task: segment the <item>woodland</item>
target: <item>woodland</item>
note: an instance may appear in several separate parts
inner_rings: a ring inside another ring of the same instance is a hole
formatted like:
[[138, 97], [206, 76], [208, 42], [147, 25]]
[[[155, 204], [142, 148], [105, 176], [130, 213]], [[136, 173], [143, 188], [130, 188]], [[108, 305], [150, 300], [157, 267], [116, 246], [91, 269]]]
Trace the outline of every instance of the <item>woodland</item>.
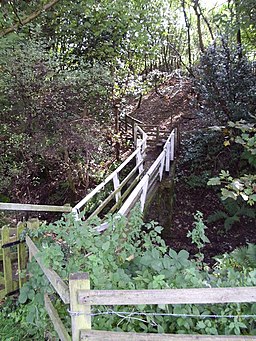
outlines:
[[[70, 273], [87, 270], [90, 274], [93, 289], [147, 289], [244, 286], [256, 286], [256, 174], [256, 13], [255, 0], [204, 1], [200, 0], [19, 0], [1, 0], [0, 8], [0, 202], [65, 205], [74, 205], [118, 166], [133, 148], [120, 129], [120, 121], [126, 113], [150, 124], [158, 124], [167, 129], [179, 124], [181, 140], [175, 163], [173, 212], [164, 209], [161, 203], [166, 198], [157, 197], [162, 210], [153, 203], [149, 216], [143, 218], [136, 207], [128, 220], [124, 218], [116, 225], [111, 223], [113, 217], [109, 215], [110, 227], [104, 234], [97, 233], [93, 228], [97, 222], [75, 222], [71, 214], [60, 217], [48, 215], [38, 216], [43, 222], [38, 230], [28, 232], [37, 242], [44, 264], [51, 267], [66, 281]], [[143, 312], [155, 311], [152, 306], [140, 306], [137, 318], [127, 318], [116, 315], [98, 315], [93, 320], [94, 329], [159, 333], [256, 335], [256, 304], [240, 304], [214, 305], [158, 306], [157, 311], [187, 316], [144, 316]], [[52, 289], [34, 261], [29, 264], [30, 276], [16, 297], [5, 299], [0, 306], [0, 335], [2, 340], [58, 340], [43, 306], [43, 296], [46, 291], [54, 297]], [[0, 212], [1, 226], [14, 223], [27, 217]], [[55, 298], [55, 305], [66, 326], [70, 327], [70, 318], [59, 300]], [[200, 315], [222, 315], [222, 318], [200, 318]], [[134, 311], [134, 307], [119, 307], [120, 311]]]

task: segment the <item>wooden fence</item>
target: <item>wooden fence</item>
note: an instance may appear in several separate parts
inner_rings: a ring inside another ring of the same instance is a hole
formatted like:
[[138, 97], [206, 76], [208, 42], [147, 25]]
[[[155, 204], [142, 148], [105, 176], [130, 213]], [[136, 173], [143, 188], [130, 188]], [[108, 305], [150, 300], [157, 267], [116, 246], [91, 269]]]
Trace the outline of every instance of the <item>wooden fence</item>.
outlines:
[[151, 334], [123, 332], [116, 332], [92, 330], [92, 306], [143, 305], [155, 305], [162, 304], [166, 305], [187, 304], [211, 304], [240, 303], [244, 302], [249, 303], [256, 303], [256, 287], [215, 288], [175, 289], [149, 290], [91, 290], [89, 275], [85, 273], [70, 274], [68, 286], [56, 272], [45, 267], [38, 256], [38, 249], [31, 239], [27, 235], [26, 240], [29, 250], [30, 258], [35, 257], [42, 270], [64, 303], [70, 305], [68, 310], [71, 317], [71, 324], [72, 328], [71, 332], [72, 338], [62, 322], [48, 295], [45, 293], [45, 306], [56, 331], [61, 341], [98, 340], [96, 341], [105, 340], [154, 340], [158, 341], [167, 340], [211, 340], [215, 341], [222, 340], [255, 340], [255, 337], [247, 336], [220, 336], [198, 335]]
[[27, 260], [27, 252], [25, 242], [21, 240], [21, 236], [24, 230], [27, 229], [37, 228], [39, 225], [39, 221], [36, 219], [31, 219], [30, 221], [24, 222], [19, 222], [16, 228], [11, 228], [8, 226], [3, 226], [0, 231], [1, 235], [0, 247], [0, 257], [1, 271], [0, 284], [2, 288], [0, 291], [0, 299], [4, 298], [5, 296], [10, 294], [21, 288], [26, 279], [22, 274], [22, 271], [26, 270]]

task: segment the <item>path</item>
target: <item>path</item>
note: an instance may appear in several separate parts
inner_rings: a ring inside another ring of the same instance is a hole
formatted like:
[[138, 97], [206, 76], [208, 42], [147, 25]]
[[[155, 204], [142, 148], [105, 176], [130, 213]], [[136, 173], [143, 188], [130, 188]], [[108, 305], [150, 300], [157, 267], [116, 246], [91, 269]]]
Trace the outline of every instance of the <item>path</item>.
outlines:
[[[192, 253], [198, 252], [187, 237], [188, 230], [192, 230], [194, 221], [193, 214], [200, 210], [204, 215], [205, 221], [213, 212], [224, 209], [214, 189], [206, 187], [206, 183], [209, 177], [205, 171], [204, 164], [208, 163], [209, 167], [213, 167], [213, 160], [209, 160], [208, 149], [214, 147], [214, 143], [221, 143], [221, 140], [217, 141], [215, 135], [211, 141], [210, 145], [202, 144], [203, 154], [198, 149], [204, 138], [207, 134], [210, 135], [209, 130], [204, 129], [210, 126], [217, 125], [213, 115], [206, 110], [203, 106], [198, 107], [194, 91], [190, 80], [186, 78], [173, 77], [160, 86], [159, 91], [160, 95], [152, 91], [143, 98], [140, 108], [131, 114], [136, 118], [148, 124], [160, 125], [162, 129], [170, 130], [172, 122], [174, 127], [179, 125], [181, 139], [180, 148], [176, 158], [175, 195], [174, 213], [171, 226], [165, 226], [164, 237], [168, 245], [177, 250], [185, 249]], [[206, 261], [212, 262], [212, 257], [225, 252], [229, 252], [239, 246], [244, 245], [248, 242], [256, 243], [255, 228], [255, 222], [247, 223], [246, 224], [242, 217], [241, 221], [234, 225], [228, 233], [223, 233], [223, 221], [212, 223], [206, 223], [208, 228], [206, 233], [211, 243], [207, 244], [204, 250]], [[229, 155], [223, 155], [223, 160], [215, 160], [215, 167], [224, 167], [229, 161]], [[159, 213], [154, 214], [154, 209], [152, 206], [150, 219], [159, 220]], [[148, 156], [149, 160], [154, 158], [158, 151], [155, 149], [150, 151]], [[196, 153], [199, 153], [200, 163], [190, 161]], [[201, 180], [205, 183], [196, 183]], [[198, 137], [201, 136], [201, 142]], [[199, 141], [197, 145], [197, 138]]]

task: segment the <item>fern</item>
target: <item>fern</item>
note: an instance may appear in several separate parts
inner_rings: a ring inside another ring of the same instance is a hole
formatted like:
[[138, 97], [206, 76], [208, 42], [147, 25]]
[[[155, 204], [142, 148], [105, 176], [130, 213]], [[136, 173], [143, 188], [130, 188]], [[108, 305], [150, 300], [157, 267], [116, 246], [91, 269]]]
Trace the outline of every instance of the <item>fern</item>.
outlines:
[[231, 255], [233, 259], [238, 266], [252, 268], [256, 268], [256, 245], [254, 244], [248, 243], [248, 245], [237, 249], [232, 252]]
[[226, 200], [224, 203], [224, 211], [219, 210], [210, 215], [207, 220], [208, 223], [214, 223], [221, 220], [224, 220], [224, 228], [227, 232], [232, 227], [235, 222], [239, 222], [241, 216], [246, 216], [250, 218], [254, 218], [256, 217], [256, 213], [254, 209], [249, 207], [245, 205], [240, 206], [238, 202], [233, 200]]
[[232, 226], [235, 222], [239, 222], [240, 220], [239, 216], [237, 215], [233, 215], [235, 216], [227, 217], [224, 222], [224, 227], [226, 231], [229, 231]]
[[223, 219], [225, 219], [229, 216], [224, 212], [219, 210], [215, 212], [208, 217], [207, 222], [209, 223], [213, 223]]

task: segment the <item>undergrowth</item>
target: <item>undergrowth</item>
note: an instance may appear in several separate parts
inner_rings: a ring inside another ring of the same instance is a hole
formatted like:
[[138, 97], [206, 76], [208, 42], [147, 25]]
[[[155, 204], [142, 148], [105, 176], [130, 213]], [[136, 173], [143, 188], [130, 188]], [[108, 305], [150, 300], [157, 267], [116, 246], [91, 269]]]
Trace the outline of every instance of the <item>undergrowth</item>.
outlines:
[[[86, 272], [90, 273], [91, 289], [153, 289], [209, 287], [251, 286], [256, 285], [256, 266], [255, 255], [256, 249], [254, 245], [250, 245], [242, 251], [237, 251], [216, 259], [216, 264], [212, 270], [198, 258], [192, 259], [187, 251], [183, 250], [177, 252], [167, 247], [161, 236], [161, 227], [154, 222], [144, 224], [140, 213], [136, 208], [128, 221], [123, 217], [117, 215], [109, 217], [109, 228], [102, 235], [93, 228], [99, 224], [97, 218], [90, 222], [74, 221], [72, 215], [65, 216], [60, 220], [51, 224], [44, 224], [37, 230], [28, 232], [31, 236], [35, 237], [41, 252], [40, 256], [45, 266], [52, 268], [67, 282], [69, 274], [75, 272]], [[250, 304], [203, 305], [145, 305], [124, 307], [124, 306], [113, 307], [99, 306], [92, 310], [99, 315], [93, 317], [93, 329], [99, 329], [121, 331], [180, 333], [221, 334], [256, 334], [255, 321], [253, 317], [245, 319], [241, 315], [256, 315], [256, 304]], [[70, 318], [67, 312], [67, 307], [60, 303], [35, 261], [28, 266], [31, 276], [21, 289], [19, 299], [14, 310], [9, 312], [5, 305], [0, 315], [0, 320], [6, 319], [26, 327], [23, 335], [21, 330], [21, 337], [14, 340], [25, 340], [28, 334], [33, 336], [34, 340], [46, 338], [45, 330], [50, 327], [43, 305], [43, 293], [48, 292], [68, 329], [70, 328]], [[202, 216], [197, 214], [196, 229], [202, 220]], [[211, 318], [204, 315], [222, 315], [224, 318]], [[5, 333], [4, 328], [1, 335], [3, 340], [9, 340]], [[203, 243], [208, 242], [201, 233], [199, 237]], [[51, 340], [54, 336], [53, 332], [48, 332], [47, 337]], [[203, 253], [203, 246], [200, 242], [198, 253]], [[229, 314], [237, 317], [229, 318]], [[243, 261], [248, 258], [248, 262]]]

